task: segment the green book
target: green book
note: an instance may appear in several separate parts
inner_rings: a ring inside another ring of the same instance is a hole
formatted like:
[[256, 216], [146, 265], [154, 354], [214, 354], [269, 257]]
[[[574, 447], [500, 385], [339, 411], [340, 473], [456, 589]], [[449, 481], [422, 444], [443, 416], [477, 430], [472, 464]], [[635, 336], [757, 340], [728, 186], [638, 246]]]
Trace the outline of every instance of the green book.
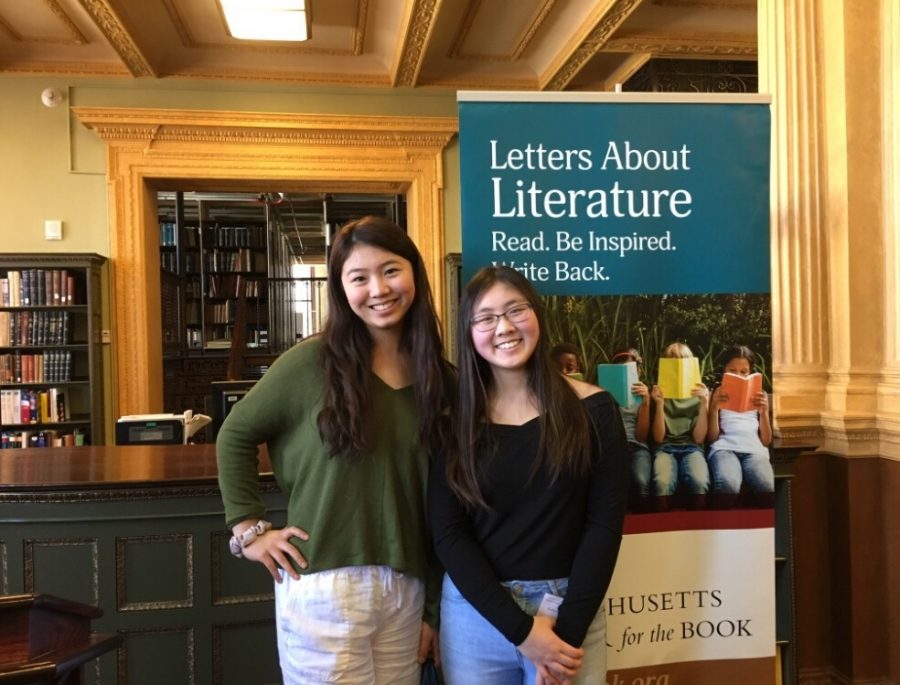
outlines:
[[621, 364], [600, 364], [597, 368], [599, 386], [611, 393], [622, 408], [631, 409], [641, 403], [641, 397], [632, 393], [632, 386], [639, 381], [636, 363], [634, 361]]
[[699, 361], [695, 356], [686, 358], [660, 358], [659, 363], [658, 384], [665, 399], [687, 399], [692, 397], [691, 392], [701, 381], [699, 369]]

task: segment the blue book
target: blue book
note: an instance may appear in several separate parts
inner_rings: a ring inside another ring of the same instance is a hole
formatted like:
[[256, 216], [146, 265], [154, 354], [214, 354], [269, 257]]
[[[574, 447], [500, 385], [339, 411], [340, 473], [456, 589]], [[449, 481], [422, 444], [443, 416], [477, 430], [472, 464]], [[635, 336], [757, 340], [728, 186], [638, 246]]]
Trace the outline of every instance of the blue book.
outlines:
[[631, 390], [632, 386], [639, 381], [636, 363], [634, 361], [621, 364], [600, 364], [597, 369], [598, 375], [598, 386], [610, 392], [622, 408], [630, 409], [640, 404], [642, 399], [639, 395], [635, 395]]

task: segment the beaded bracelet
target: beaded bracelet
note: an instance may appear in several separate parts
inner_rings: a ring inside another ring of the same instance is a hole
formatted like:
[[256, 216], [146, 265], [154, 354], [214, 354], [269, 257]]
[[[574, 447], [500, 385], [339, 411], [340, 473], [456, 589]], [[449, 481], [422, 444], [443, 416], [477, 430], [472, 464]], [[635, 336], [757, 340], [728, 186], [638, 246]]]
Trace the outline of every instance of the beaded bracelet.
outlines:
[[253, 542], [256, 538], [272, 528], [272, 524], [262, 519], [239, 535], [233, 535], [229, 542], [229, 548], [231, 553], [238, 558], [244, 558], [243, 550]]

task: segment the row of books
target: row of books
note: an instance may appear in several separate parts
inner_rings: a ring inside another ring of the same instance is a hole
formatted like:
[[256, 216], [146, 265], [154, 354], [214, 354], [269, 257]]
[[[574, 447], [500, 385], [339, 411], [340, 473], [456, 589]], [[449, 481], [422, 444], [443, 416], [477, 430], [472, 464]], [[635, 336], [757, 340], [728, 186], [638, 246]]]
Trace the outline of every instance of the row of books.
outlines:
[[[216, 226], [204, 227], [202, 241], [204, 247], [241, 247], [262, 248], [266, 246], [266, 226]], [[173, 246], [177, 244], [177, 238], [174, 222], [162, 222], [161, 227], [161, 246]], [[200, 247], [198, 226], [190, 226], [186, 228], [184, 243], [186, 247]]]
[[[230, 348], [231, 344], [231, 332], [230, 328], [220, 329], [216, 331], [221, 337], [209, 340], [204, 346], [202, 330], [195, 328], [189, 328], [186, 332], [187, 344], [189, 348], [197, 349], [203, 347], [210, 349], [223, 349]], [[246, 346], [249, 348], [268, 347], [268, 328], [249, 327], [246, 333]]]
[[161, 269], [174, 273], [178, 272], [177, 254], [173, 252], [162, 252], [160, 255], [160, 261]]
[[167, 247], [174, 247], [178, 245], [176, 226], [175, 222], [161, 221], [159, 225], [160, 227], [160, 246]]
[[0, 311], [0, 347], [62, 345], [68, 344], [69, 340], [70, 318], [70, 312], [57, 310], [25, 310], [23, 311]]
[[33, 268], [35, 269], [9, 270], [4, 278], [0, 278], [0, 306], [64, 306], [79, 303], [75, 276], [66, 270]]
[[72, 432], [68, 432], [52, 430], [26, 431], [0, 431], [0, 449], [73, 446], [81, 446], [85, 444], [86, 438], [85, 433], [77, 429]]
[[222, 275], [210, 275], [207, 280], [207, 297], [224, 298], [236, 298], [242, 295], [246, 297], [259, 297], [260, 290], [259, 279], [255, 278], [248, 278], [239, 274], [226, 274]]
[[[206, 325], [229, 325], [234, 323], [237, 317], [238, 300], [229, 300], [224, 302], [207, 303], [205, 309], [205, 321]], [[265, 307], [256, 306], [254, 307], [249, 307], [246, 313], [246, 324], [257, 324], [264, 323], [267, 319]]]
[[44, 390], [17, 389], [0, 389], [0, 423], [7, 425], [42, 424], [65, 422], [71, 419], [68, 397], [64, 389], [60, 388], [52, 388]]
[[0, 383], [34, 383], [67, 382], [71, 380], [72, 366], [72, 352], [68, 350], [46, 350], [42, 352], [30, 354], [18, 352], [0, 354]]
[[[665, 399], [686, 399], [692, 397], [692, 391], [701, 381], [699, 361], [695, 356], [687, 358], [660, 358], [657, 382]], [[630, 409], [640, 404], [642, 398], [632, 392], [633, 385], [640, 381], [635, 361], [622, 364], [600, 364], [597, 369], [599, 386], [609, 391], [622, 407]], [[731, 411], [743, 412], [755, 410], [754, 399], [757, 394], [762, 391], [762, 376], [758, 372], [746, 376], [725, 372], [723, 376], [721, 385], [728, 398], [720, 407]]]
[[[222, 251], [217, 249], [205, 250], [202, 256], [203, 260], [204, 271], [208, 273], [227, 272], [248, 272], [265, 273], [267, 269], [267, 258], [264, 252], [241, 248], [236, 251]], [[199, 269], [199, 254], [187, 254], [186, 259], [186, 273], [196, 273]]]
[[217, 303], [208, 303], [205, 308], [205, 316], [207, 324], [228, 324], [233, 322], [236, 316], [237, 302], [233, 300], [232, 301]]

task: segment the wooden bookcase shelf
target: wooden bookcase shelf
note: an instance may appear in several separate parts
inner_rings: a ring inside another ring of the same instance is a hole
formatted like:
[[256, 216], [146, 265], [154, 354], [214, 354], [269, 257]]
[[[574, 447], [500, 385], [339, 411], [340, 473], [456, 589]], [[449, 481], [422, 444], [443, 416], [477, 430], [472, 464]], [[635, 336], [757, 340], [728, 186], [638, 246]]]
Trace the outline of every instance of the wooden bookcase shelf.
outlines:
[[164, 361], [164, 404], [166, 411], [205, 410], [210, 381], [226, 379], [231, 348], [236, 339], [246, 354], [273, 356], [294, 343], [293, 336], [278, 329], [277, 323], [289, 318], [290, 299], [272, 297], [276, 280], [290, 274], [290, 254], [282, 233], [273, 229], [271, 218], [264, 203], [253, 202], [245, 196], [185, 200], [184, 193], [176, 192], [173, 199], [159, 203], [162, 324]]
[[0, 254], [0, 415], [1, 447], [44, 447], [104, 443], [101, 335], [101, 271], [106, 259], [96, 254]]

